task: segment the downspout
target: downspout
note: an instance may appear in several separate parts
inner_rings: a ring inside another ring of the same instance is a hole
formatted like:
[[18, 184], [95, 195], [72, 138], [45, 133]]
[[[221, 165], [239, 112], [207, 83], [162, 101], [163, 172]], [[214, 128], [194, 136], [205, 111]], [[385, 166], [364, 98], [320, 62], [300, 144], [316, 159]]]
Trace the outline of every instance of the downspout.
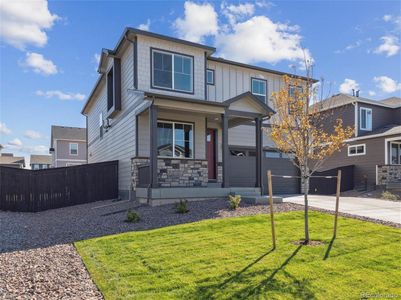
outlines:
[[358, 102], [356, 101], [354, 102], [352, 102], [352, 104], [354, 107], [354, 133], [355, 137], [358, 137], [358, 130], [359, 126], [358, 117]]

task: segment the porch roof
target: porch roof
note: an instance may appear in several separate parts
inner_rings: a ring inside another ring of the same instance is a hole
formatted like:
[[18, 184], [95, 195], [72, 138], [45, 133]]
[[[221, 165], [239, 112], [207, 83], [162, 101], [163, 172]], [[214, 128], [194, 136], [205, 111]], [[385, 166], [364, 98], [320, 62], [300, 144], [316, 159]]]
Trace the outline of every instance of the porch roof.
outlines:
[[[248, 91], [243, 93], [225, 101], [223, 103], [228, 105], [229, 110], [236, 111], [240, 110], [246, 113], [250, 113], [259, 114], [263, 116], [270, 116], [276, 112], [265, 103], [261, 101], [254, 95]], [[254, 110], [246, 111], [246, 105]], [[236, 107], [236, 104], [241, 104], [239, 103], [243, 102], [241, 106]]]

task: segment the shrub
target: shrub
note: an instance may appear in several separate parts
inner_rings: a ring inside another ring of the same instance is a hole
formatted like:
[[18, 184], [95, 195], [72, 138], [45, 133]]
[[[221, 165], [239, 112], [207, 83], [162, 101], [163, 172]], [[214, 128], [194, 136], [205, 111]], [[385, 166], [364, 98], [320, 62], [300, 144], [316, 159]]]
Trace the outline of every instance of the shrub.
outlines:
[[188, 201], [185, 199], [181, 199], [180, 202], [175, 204], [175, 209], [177, 214], [178, 213], [183, 214], [189, 212], [189, 208], [188, 210], [187, 205]]
[[381, 196], [382, 199], [390, 200], [395, 201], [399, 200], [400, 198], [399, 196], [388, 191], [384, 191]]
[[137, 212], [130, 209], [129, 209], [127, 213], [127, 217], [126, 221], [132, 223], [136, 223], [140, 221], [140, 218]]
[[234, 210], [236, 210], [238, 208], [241, 201], [241, 196], [239, 195], [229, 195], [229, 200], [230, 208]]

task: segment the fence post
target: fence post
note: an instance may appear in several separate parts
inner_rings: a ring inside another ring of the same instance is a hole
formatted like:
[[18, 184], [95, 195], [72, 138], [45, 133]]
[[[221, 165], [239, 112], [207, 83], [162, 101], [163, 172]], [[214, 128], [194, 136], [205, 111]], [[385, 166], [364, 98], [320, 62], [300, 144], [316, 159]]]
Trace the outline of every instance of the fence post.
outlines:
[[338, 215], [339, 205], [339, 200], [341, 188], [341, 170], [338, 170], [337, 181], [336, 198], [335, 216], [334, 229], [333, 238], [337, 237], [336, 236], [337, 228]]
[[272, 233], [273, 249], [277, 248], [276, 247], [275, 225], [274, 221], [273, 202], [272, 183], [272, 179], [271, 170], [268, 170], [267, 174], [268, 180], [269, 199], [270, 213], [271, 221]]

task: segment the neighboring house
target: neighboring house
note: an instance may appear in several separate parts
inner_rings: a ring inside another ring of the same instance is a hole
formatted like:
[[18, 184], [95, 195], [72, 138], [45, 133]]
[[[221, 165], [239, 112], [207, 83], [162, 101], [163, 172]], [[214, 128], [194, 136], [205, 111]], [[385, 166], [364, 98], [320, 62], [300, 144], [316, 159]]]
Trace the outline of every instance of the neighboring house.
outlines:
[[[378, 185], [385, 185], [390, 181], [401, 181], [401, 98], [395, 97], [390, 98], [379, 101], [343, 94], [339, 94], [318, 103], [321, 112], [327, 114], [327, 120], [331, 120], [334, 122], [337, 118], [341, 118], [345, 126], [354, 126], [354, 136], [346, 142], [348, 143], [342, 151], [335, 154], [326, 161], [322, 170], [330, 169], [339, 166], [354, 165], [354, 183], [356, 188], [372, 188]], [[328, 121], [326, 126], [331, 126], [334, 124]]]
[[87, 157], [86, 128], [69, 127], [59, 126], [52, 125], [51, 130], [51, 143], [49, 151], [52, 157], [52, 167], [61, 167], [78, 165], [87, 164]]
[[47, 169], [51, 167], [52, 163], [52, 156], [48, 155], [31, 155], [30, 158], [30, 166], [32, 170], [34, 170]]
[[[212, 56], [216, 49], [211, 47], [128, 27], [113, 50], [102, 49], [98, 71], [100, 75], [82, 111], [87, 118], [88, 142], [88, 163], [115, 160], [119, 160], [119, 190], [121, 198], [128, 198], [130, 191], [135, 191], [138, 199], [152, 204], [161, 203], [162, 199], [222, 197], [233, 191], [246, 191], [257, 194], [265, 190], [266, 165], [277, 173], [296, 175], [297, 171], [286, 156], [275, 150], [269, 137], [262, 133], [261, 126], [268, 126], [268, 120], [274, 113], [270, 97], [272, 92], [277, 91], [283, 86], [283, 77], [286, 73], [226, 60]], [[276, 192], [293, 193], [299, 190], [298, 180], [275, 181]]]
[[0, 166], [3, 166], [17, 168], [24, 168], [25, 166], [25, 158], [23, 157], [16, 157], [11, 153], [1, 153], [0, 156]]

